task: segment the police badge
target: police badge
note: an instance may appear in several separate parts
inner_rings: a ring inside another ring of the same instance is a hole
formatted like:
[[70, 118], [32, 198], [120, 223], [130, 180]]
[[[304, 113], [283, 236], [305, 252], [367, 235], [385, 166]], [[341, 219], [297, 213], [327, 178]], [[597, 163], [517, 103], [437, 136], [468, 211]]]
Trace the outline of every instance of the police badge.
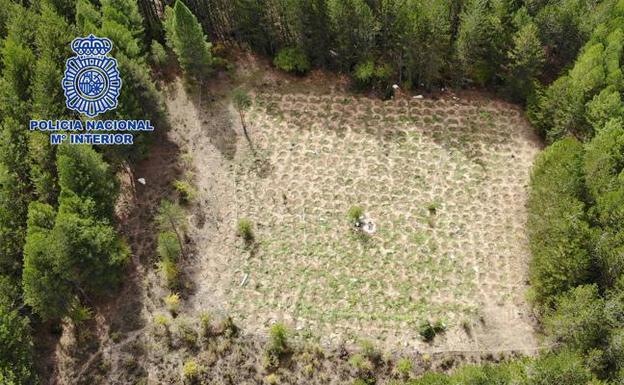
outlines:
[[71, 48], [78, 56], [69, 58], [66, 62], [64, 77], [62, 83], [66, 99], [66, 106], [70, 109], [84, 114], [91, 118], [117, 107], [122, 82], [117, 66], [117, 62], [114, 58], [106, 56], [112, 49], [112, 43], [109, 39], [96, 37], [92, 34], [85, 38], [77, 38], [72, 41]]

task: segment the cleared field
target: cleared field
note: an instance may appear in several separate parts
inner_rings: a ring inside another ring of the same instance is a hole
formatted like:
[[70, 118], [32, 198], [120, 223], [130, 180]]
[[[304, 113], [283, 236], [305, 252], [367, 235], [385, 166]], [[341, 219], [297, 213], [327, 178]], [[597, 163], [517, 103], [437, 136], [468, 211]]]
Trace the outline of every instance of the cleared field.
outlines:
[[[525, 302], [527, 243], [524, 227], [526, 194], [530, 165], [540, 146], [518, 108], [481, 97], [436, 100], [406, 99], [386, 102], [343, 94], [257, 94], [248, 118], [258, 163], [244, 140], [239, 138], [233, 160], [225, 160], [230, 193], [221, 212], [224, 225], [205, 235], [206, 229], [197, 229], [200, 259], [203, 267], [197, 293], [199, 308], [209, 303], [219, 304], [248, 330], [262, 330], [274, 320], [283, 320], [299, 333], [330, 342], [366, 337], [392, 346], [413, 347], [423, 350], [476, 350], [532, 349], [535, 345]], [[367, 240], [354, 235], [345, 216], [350, 207], [361, 206], [376, 225], [376, 233]], [[445, 322], [449, 329], [430, 346], [419, 340], [418, 325], [425, 320]], [[247, 248], [233, 233], [239, 218], [248, 218], [255, 225], [256, 245]], [[198, 177], [202, 192], [208, 180]]]

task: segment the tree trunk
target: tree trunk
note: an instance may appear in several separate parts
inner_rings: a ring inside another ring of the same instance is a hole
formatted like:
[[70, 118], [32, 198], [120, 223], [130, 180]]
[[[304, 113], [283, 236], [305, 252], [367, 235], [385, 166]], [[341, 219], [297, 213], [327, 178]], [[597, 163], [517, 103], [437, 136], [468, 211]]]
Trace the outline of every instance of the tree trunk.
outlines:
[[244, 112], [241, 110], [239, 110], [240, 119], [244, 134], [248, 142], [250, 147], [254, 153], [255, 153], [253, 145], [247, 130], [246, 123], [244, 117]]

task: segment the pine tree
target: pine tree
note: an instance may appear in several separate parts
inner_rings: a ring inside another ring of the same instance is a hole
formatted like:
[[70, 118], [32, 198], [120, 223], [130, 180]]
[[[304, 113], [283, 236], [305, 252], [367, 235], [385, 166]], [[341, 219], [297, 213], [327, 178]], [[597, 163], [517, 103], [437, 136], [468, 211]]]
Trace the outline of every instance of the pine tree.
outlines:
[[118, 190], [118, 186], [108, 164], [102, 160], [102, 156], [89, 146], [77, 146], [67, 145], [59, 147], [57, 162], [59, 184], [61, 189], [60, 201], [62, 205], [64, 200], [74, 197], [78, 197], [83, 200], [91, 200], [95, 206], [95, 215], [104, 218], [112, 218], [114, 204]]
[[363, 0], [328, 0], [328, 10], [331, 22], [331, 26], [335, 40], [334, 52], [340, 68], [346, 71], [350, 71], [354, 65], [362, 61], [369, 59], [373, 52], [374, 45], [377, 28], [375, 19], [372, 11], [369, 5]]
[[302, 45], [311, 61], [316, 66], [323, 67], [329, 64], [330, 47], [332, 42], [329, 17], [327, 7], [327, 0], [300, 0], [298, 6], [298, 15]]
[[0, 303], [0, 383], [10, 385], [32, 385], [36, 384], [36, 377], [32, 359], [33, 347], [33, 342], [30, 334], [31, 330], [29, 323], [28, 318], [20, 315], [18, 311], [5, 304]]
[[77, 0], [76, 5], [76, 14], [75, 16], [77, 29], [85, 36], [89, 34], [96, 34], [99, 28], [101, 21], [101, 15], [98, 9], [95, 8], [92, 3], [88, 0]]
[[429, 88], [442, 79], [451, 55], [451, 27], [448, 15], [450, 11], [446, 1], [432, 1], [410, 0], [400, 9], [401, 19], [405, 19], [401, 23], [404, 27], [401, 36], [400, 44], [403, 48], [405, 59], [406, 80], [415, 87], [423, 86]]
[[529, 21], [520, 28], [513, 37], [513, 45], [512, 49], [508, 51], [507, 56], [509, 63], [508, 69], [507, 82], [512, 91], [513, 95], [521, 101], [526, 99], [532, 91], [534, 82], [540, 73], [545, 62], [545, 54], [539, 36], [539, 31], [534, 23]]
[[467, 3], [462, 14], [456, 44], [457, 55], [465, 75], [481, 86], [489, 84], [496, 79], [498, 71], [504, 59], [504, 40], [506, 36], [501, 18], [488, 0], [474, 0]]
[[172, 47], [178, 58], [180, 65], [187, 75], [193, 78], [201, 83], [211, 72], [211, 66], [213, 62], [211, 51], [211, 44], [207, 42], [201, 26], [195, 17], [182, 1], [178, 0], [169, 16], [171, 19], [166, 21], [167, 35], [169, 39], [168, 44]]
[[10, 116], [23, 122], [26, 121], [30, 107], [30, 88], [35, 57], [31, 49], [10, 35], [4, 42], [2, 49], [2, 77], [0, 80], [0, 111], [5, 116]]
[[0, 128], [0, 273], [18, 273], [21, 267], [21, 249], [23, 245], [27, 208], [30, 198], [30, 191], [27, 142], [24, 127], [14, 119], [7, 117]]

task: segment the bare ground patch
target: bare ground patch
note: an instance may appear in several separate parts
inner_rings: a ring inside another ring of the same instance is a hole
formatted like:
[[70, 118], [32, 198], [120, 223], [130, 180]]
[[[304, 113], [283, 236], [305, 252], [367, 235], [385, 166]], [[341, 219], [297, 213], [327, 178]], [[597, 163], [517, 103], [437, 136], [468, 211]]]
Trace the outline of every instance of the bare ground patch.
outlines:
[[[196, 291], [187, 303], [189, 310], [229, 313], [247, 332], [263, 334], [271, 323], [280, 320], [291, 326], [299, 335], [333, 345], [343, 340], [374, 339], [385, 347], [424, 351], [532, 351], [536, 346], [525, 296], [528, 252], [524, 225], [526, 220], [525, 207], [529, 168], [540, 145], [518, 107], [477, 96], [459, 100], [448, 95], [437, 100], [404, 99], [386, 102], [339, 92], [294, 92], [292, 85], [285, 94], [256, 89], [250, 117], [251, 136], [259, 153], [255, 159], [240, 132], [234, 111], [226, 98], [218, 97], [200, 112], [179, 84], [172, 86], [168, 106], [175, 129], [173, 134], [193, 164], [193, 179], [199, 190], [198, 207], [193, 210], [191, 236], [198, 249], [190, 266]], [[362, 206], [378, 227], [375, 235], [365, 243], [353, 236], [346, 221], [346, 211], [353, 205]], [[430, 345], [420, 340], [417, 326], [424, 320], [442, 320], [449, 328]], [[249, 218], [255, 225], [256, 245], [246, 248], [234, 232], [238, 218]]]

